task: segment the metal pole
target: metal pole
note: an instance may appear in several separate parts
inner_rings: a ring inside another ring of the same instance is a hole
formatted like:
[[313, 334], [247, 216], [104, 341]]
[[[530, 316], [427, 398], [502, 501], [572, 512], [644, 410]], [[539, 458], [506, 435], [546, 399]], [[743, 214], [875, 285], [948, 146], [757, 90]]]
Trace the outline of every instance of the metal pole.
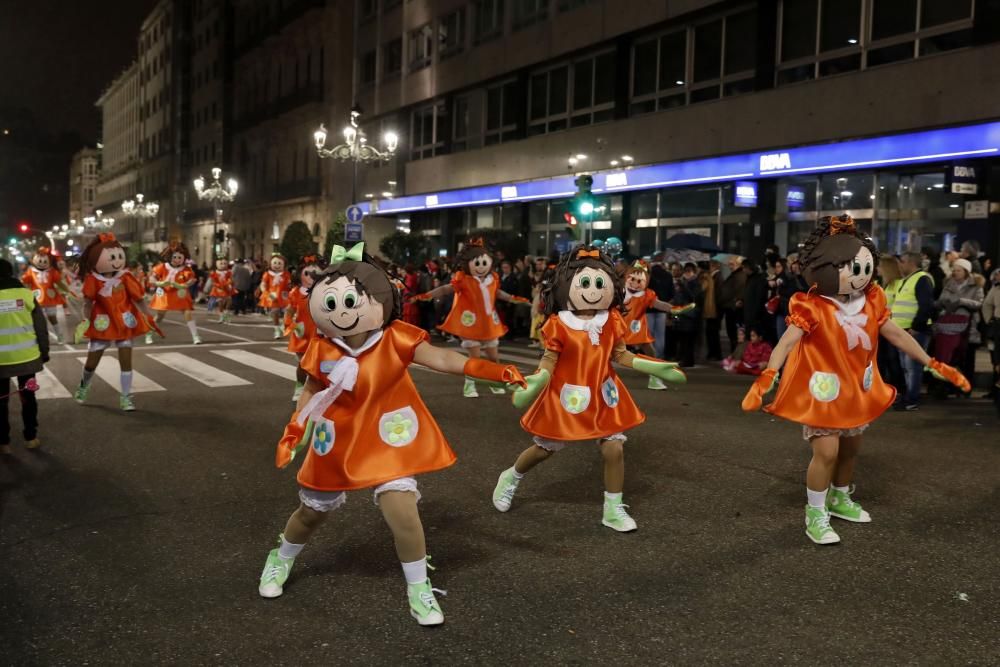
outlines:
[[717, 189], [717, 244], [721, 249], [723, 242], [722, 218], [723, 202], [722, 188], [720, 185]]
[[358, 170], [358, 155], [356, 151], [355, 153], [353, 163], [352, 189], [352, 193], [350, 205], [354, 205], [357, 201], [357, 192]]
[[219, 221], [221, 216], [221, 209], [219, 209], [215, 202], [213, 202], [214, 216], [213, 223], [212, 246], [212, 256], [213, 264], [218, 258], [218, 238], [217, 234]]

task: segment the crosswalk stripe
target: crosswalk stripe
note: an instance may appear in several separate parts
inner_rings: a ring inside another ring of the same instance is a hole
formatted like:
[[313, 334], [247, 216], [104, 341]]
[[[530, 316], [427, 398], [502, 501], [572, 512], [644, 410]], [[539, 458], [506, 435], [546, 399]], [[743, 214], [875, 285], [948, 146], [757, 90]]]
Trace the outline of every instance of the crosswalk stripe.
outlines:
[[50, 399], [67, 398], [71, 397], [71, 393], [66, 389], [63, 386], [56, 377], [49, 369], [45, 368], [41, 372], [36, 374], [36, 379], [39, 385], [39, 389], [35, 394], [36, 399], [41, 400]]
[[[119, 392], [121, 392], [120, 375], [120, 369], [115, 365], [111, 363], [98, 364], [95, 374]], [[144, 393], [160, 391], [167, 391], [164, 387], [147, 377], [138, 372], [133, 370], [132, 393]], [[82, 366], [86, 361], [86, 357], [77, 357]]]
[[271, 348], [271, 349], [291, 355], [295, 356], [295, 353], [287, 349], [287, 347], [283, 346], [275, 346]]
[[257, 354], [238, 349], [230, 350], [211, 350], [212, 353], [258, 370], [264, 371], [289, 380], [296, 380], [296, 366], [279, 361]]
[[252, 382], [217, 368], [181, 353], [168, 352], [166, 353], [149, 353], [148, 357], [206, 386], [213, 388], [250, 385]]

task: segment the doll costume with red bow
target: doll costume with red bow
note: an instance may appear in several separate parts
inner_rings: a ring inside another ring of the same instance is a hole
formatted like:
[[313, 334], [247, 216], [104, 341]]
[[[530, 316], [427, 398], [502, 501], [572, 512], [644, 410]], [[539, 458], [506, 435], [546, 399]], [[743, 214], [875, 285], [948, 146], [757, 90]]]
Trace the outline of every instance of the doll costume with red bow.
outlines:
[[62, 293], [58, 288], [62, 281], [62, 274], [58, 269], [52, 268], [40, 270], [33, 266], [29, 266], [27, 270], [21, 275], [21, 281], [28, 289], [32, 291], [38, 304], [44, 308], [52, 308], [66, 305], [66, 301]]
[[495, 271], [482, 280], [462, 271], [456, 271], [450, 283], [454, 291], [454, 299], [452, 308], [446, 320], [438, 328], [452, 335], [465, 340], [490, 341], [497, 339], [506, 334], [507, 328], [501, 321], [495, 307], [499, 285], [499, 276]]
[[316, 326], [309, 310], [309, 296], [308, 289], [300, 286], [292, 291], [289, 296], [289, 307], [285, 314], [285, 333], [288, 337], [288, 351], [298, 354], [304, 354], [311, 340], [316, 334]]
[[550, 382], [520, 420], [522, 427], [531, 434], [549, 440], [590, 442], [623, 432], [643, 423], [646, 417], [639, 409], [612, 366], [612, 354], [615, 347], [627, 337], [628, 328], [622, 316], [616, 311], [600, 311], [590, 320], [580, 318], [572, 312], [564, 310], [548, 319], [541, 330], [545, 348], [559, 354]]
[[372, 334], [359, 349], [351, 349], [341, 340], [315, 336], [310, 342], [300, 366], [324, 387], [297, 414], [298, 424], [314, 423], [306, 457], [297, 478], [300, 485], [309, 489], [333, 492], [375, 487], [386, 482], [446, 468], [454, 464], [457, 458], [419, 395], [408, 370], [417, 347], [429, 339], [425, 331], [397, 320]]
[[879, 373], [876, 356], [880, 328], [891, 316], [884, 293], [880, 287], [873, 283], [847, 303], [811, 292], [795, 294], [790, 301], [788, 322], [806, 333], [788, 355], [775, 401], [763, 409], [771, 414], [817, 429], [847, 430], [867, 425], [883, 413], [894, 401], [896, 390], [884, 382]]
[[150, 275], [152, 283], [169, 283], [162, 286], [156, 286], [153, 298], [150, 303], [150, 308], [159, 311], [188, 311], [193, 310], [193, 302], [191, 294], [187, 287], [180, 287], [176, 285], [185, 285], [196, 279], [194, 272], [187, 266], [176, 267], [167, 263], [160, 263], [153, 268]]
[[289, 288], [291, 284], [291, 275], [287, 270], [279, 273], [269, 269], [263, 275], [260, 285], [260, 294], [259, 305], [267, 310], [284, 308], [288, 305], [289, 295]]
[[232, 276], [232, 272], [228, 270], [215, 270], [208, 275], [211, 282], [211, 288], [208, 296], [218, 298], [227, 298], [236, 294], [237, 292], [233, 285]]
[[649, 333], [646, 317], [646, 313], [657, 299], [656, 293], [649, 288], [637, 294], [626, 290], [624, 300], [627, 309], [624, 318], [627, 328], [627, 334], [625, 338], [626, 346], [638, 346], [654, 342], [654, 337]]
[[144, 298], [144, 290], [138, 280], [128, 271], [122, 269], [115, 276], [108, 278], [92, 271], [86, 278], [83, 285], [83, 296], [93, 302], [89, 326], [83, 334], [92, 340], [121, 341], [152, 331], [146, 319], [134, 302]]

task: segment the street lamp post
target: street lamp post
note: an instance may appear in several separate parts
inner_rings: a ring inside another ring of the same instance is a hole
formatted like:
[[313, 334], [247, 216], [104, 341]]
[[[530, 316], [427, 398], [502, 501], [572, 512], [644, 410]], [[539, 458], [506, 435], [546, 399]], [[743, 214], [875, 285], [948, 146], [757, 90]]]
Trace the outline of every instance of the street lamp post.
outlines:
[[[154, 202], [145, 202], [143, 194], [137, 193], [134, 200], [131, 199], [123, 201], [121, 208], [123, 216], [128, 218], [145, 219], [155, 218], [160, 208], [158, 203]], [[141, 234], [138, 239], [141, 248]]]
[[212, 171], [213, 182], [206, 187], [205, 179], [201, 176], [194, 179], [193, 185], [200, 200], [211, 202], [213, 209], [213, 233], [212, 237], [213, 261], [217, 260], [219, 255], [218, 250], [218, 228], [223, 212], [220, 205], [234, 201], [238, 191], [238, 183], [235, 178], [229, 177], [224, 186], [221, 181], [222, 170], [216, 166]]
[[108, 230], [112, 229], [115, 223], [115, 219], [111, 217], [103, 215], [103, 211], [100, 209], [95, 210], [95, 215], [82, 218], [84, 225], [87, 229], [94, 230]]
[[351, 205], [357, 202], [357, 184], [359, 163], [378, 164], [391, 160], [398, 146], [398, 134], [389, 130], [383, 135], [384, 149], [380, 150], [367, 143], [367, 136], [359, 126], [361, 111], [356, 105], [350, 112], [350, 124], [343, 129], [344, 142], [330, 149], [325, 147], [328, 134], [323, 124], [314, 133], [314, 140], [319, 158], [334, 158], [341, 161], [353, 162]]

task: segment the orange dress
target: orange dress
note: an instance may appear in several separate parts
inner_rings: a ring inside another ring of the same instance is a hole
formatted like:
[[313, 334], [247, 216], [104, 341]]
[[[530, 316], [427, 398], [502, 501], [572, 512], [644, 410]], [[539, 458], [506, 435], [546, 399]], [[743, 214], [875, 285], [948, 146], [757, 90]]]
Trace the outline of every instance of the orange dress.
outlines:
[[292, 291], [289, 296], [289, 307], [285, 314], [285, 331], [288, 336], [288, 351], [298, 354], [304, 354], [311, 340], [316, 335], [316, 325], [309, 312], [308, 290], [300, 286]]
[[891, 317], [884, 292], [876, 284], [871, 284], [862, 296], [847, 304], [811, 293], [800, 293], [793, 296], [789, 305], [788, 323], [806, 332], [790, 353], [782, 373], [776, 399], [764, 409], [772, 414], [810, 427], [843, 430], [861, 427], [870, 423], [883, 413], [894, 401], [896, 390], [882, 381], [877, 364], [878, 329]]
[[313, 337], [300, 366], [325, 387], [329, 386], [328, 374], [347, 357], [353, 357], [358, 365], [356, 382], [352, 390], [344, 390], [324, 412], [322, 418], [311, 417], [315, 423], [307, 454], [297, 478], [303, 487], [321, 491], [342, 491], [373, 487], [397, 479], [446, 468], [456, 462], [456, 457], [418, 393], [408, 370], [417, 347], [428, 339], [427, 332], [397, 320], [376, 334], [354, 354], [327, 338]]
[[57, 287], [62, 279], [62, 273], [57, 269], [40, 270], [30, 265], [21, 277], [21, 281], [28, 289], [33, 291], [36, 300], [41, 307], [49, 308], [66, 305], [66, 300]]
[[597, 346], [593, 343], [588, 332], [580, 325], [591, 321], [581, 319], [569, 311], [563, 311], [547, 320], [541, 331], [546, 349], [560, 354], [550, 382], [522, 418], [521, 425], [529, 433], [546, 439], [564, 441], [590, 440], [608, 437], [639, 425], [645, 421], [645, 416], [638, 408], [613, 368], [611, 358], [614, 346], [624, 339], [628, 330], [624, 320], [618, 312], [601, 311], [591, 322], [601, 325]]
[[628, 329], [625, 341], [627, 345], [636, 346], [654, 342], [654, 338], [649, 332], [645, 314], [657, 298], [656, 294], [653, 290], [647, 289], [642, 293], [632, 296], [626, 303], [627, 310], [624, 318]]
[[483, 341], [490, 341], [502, 337], [507, 331], [507, 327], [503, 325], [495, 308], [497, 292], [499, 288], [499, 275], [494, 272], [482, 281], [461, 271], [456, 271], [450, 283], [454, 290], [454, 299], [452, 309], [440, 329], [461, 339]]
[[208, 296], [218, 298], [227, 298], [236, 294], [236, 290], [233, 286], [231, 271], [227, 270], [221, 271], [216, 270], [211, 272], [209, 278], [213, 284]]
[[137, 279], [129, 272], [123, 270], [110, 279], [95, 273], [88, 274], [83, 285], [83, 296], [94, 303], [90, 319], [91, 323], [84, 335], [90, 339], [117, 341], [145, 334], [151, 330], [145, 317], [133, 301], [144, 299], [144, 289]]
[[261, 297], [260, 295], [259, 304], [262, 308], [269, 309], [279, 309], [284, 308], [288, 305], [289, 292], [291, 285], [291, 274], [287, 271], [277, 273], [269, 270], [263, 274], [260, 285]]
[[188, 311], [193, 310], [193, 301], [189, 289], [184, 287], [175, 287], [174, 284], [186, 284], [196, 279], [194, 273], [188, 266], [176, 267], [161, 262], [151, 272], [151, 282], [168, 282], [173, 284], [155, 288], [154, 295], [149, 305], [152, 309], [160, 311]]

